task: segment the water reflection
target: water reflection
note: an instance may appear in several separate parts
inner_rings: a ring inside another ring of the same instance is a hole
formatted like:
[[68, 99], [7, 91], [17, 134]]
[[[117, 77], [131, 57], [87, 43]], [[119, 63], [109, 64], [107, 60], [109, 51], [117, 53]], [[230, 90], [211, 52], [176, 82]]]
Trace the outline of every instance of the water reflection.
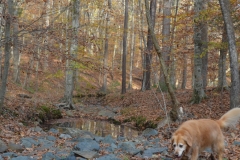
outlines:
[[55, 125], [53, 126], [66, 127], [73, 128], [77, 128], [82, 130], [86, 130], [91, 132], [96, 135], [101, 136], [103, 137], [107, 135], [111, 135], [112, 137], [116, 138], [119, 136], [123, 136], [127, 138], [133, 138], [138, 136], [139, 132], [127, 126], [113, 124], [106, 121], [93, 120], [85, 119], [79, 118], [81, 119], [78, 119], [67, 121], [66, 120], [62, 122], [59, 123], [59, 121], [54, 123]]

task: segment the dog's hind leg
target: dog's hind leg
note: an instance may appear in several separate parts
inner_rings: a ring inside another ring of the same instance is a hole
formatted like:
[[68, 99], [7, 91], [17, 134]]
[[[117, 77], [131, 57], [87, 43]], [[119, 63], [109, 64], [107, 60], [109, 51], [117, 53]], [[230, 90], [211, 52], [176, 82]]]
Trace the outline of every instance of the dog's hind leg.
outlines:
[[224, 149], [224, 140], [222, 139], [223, 140], [219, 141], [215, 147], [217, 148], [215, 148], [216, 150], [218, 160], [222, 160]]

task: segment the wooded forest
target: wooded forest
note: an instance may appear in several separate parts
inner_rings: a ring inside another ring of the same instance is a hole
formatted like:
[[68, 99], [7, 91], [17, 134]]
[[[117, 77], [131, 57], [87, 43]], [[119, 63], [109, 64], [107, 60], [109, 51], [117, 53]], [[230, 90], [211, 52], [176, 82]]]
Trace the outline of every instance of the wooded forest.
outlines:
[[[238, 49], [239, 1], [224, 2], [199, 0], [195, 1], [170, 1], [166, 0], [160, 1], [155, 0], [147, 1], [140, 0], [124, 1], [93, 1], [89, 0], [81, 1], [67, 1], [41, 0], [27, 1], [1, 1], [1, 24], [2, 49], [1, 54], [2, 65], [1, 74], [1, 105], [2, 107], [9, 75], [12, 81], [20, 85], [24, 88], [31, 88], [36, 91], [46, 79], [59, 79], [63, 80], [64, 97], [66, 105], [73, 109], [72, 94], [74, 90], [81, 90], [82, 75], [91, 72], [98, 77], [97, 84], [89, 84], [105, 94], [109, 89], [110, 83], [116, 83], [121, 86], [121, 94], [126, 93], [126, 89], [139, 89], [143, 91], [156, 87], [164, 91], [168, 90], [172, 98], [173, 104], [178, 105], [172, 90], [179, 89], [192, 88], [194, 92], [192, 99], [193, 103], [199, 103], [205, 96], [204, 90], [208, 87], [216, 87], [220, 90], [231, 88], [231, 108], [239, 106], [239, 79], [237, 53]], [[141, 87], [134, 86], [135, 81], [141, 81]], [[41, 81], [38, 77], [45, 77]]]
[[[210, 117], [219, 118], [223, 112], [232, 108], [239, 107], [240, 84], [239, 69], [240, 33], [240, 0], [234, 0], [0, 0], [0, 64], [0, 119], [4, 121], [0, 126], [0, 133], [8, 134], [6, 126], [19, 126], [17, 122], [30, 125], [42, 124], [51, 119], [66, 117], [82, 116], [79, 106], [89, 106], [93, 104], [118, 107], [123, 107], [117, 112], [122, 115], [116, 119], [120, 122], [126, 122], [133, 121], [139, 130], [148, 128], [137, 123], [142, 120], [146, 124], [158, 123], [167, 117], [166, 125], [170, 128], [169, 119], [173, 123], [191, 118]], [[22, 131], [19, 127], [12, 137], [16, 137], [29, 135], [32, 131]], [[97, 118], [88, 113], [83, 115], [92, 118]], [[54, 114], [48, 113], [51, 109]], [[142, 114], [147, 114], [143, 119]], [[188, 114], [187, 118], [182, 115]], [[147, 120], [151, 119], [151, 123]], [[228, 152], [228, 156], [232, 153]]]

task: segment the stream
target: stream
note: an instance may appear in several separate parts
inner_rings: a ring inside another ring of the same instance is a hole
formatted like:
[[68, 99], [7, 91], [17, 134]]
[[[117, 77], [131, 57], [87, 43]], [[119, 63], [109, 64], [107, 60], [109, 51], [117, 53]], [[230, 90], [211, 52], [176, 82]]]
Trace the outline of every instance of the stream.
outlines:
[[98, 136], [104, 137], [108, 135], [110, 135], [114, 138], [116, 138], [119, 136], [121, 136], [130, 139], [137, 137], [140, 133], [137, 130], [127, 126], [123, 125], [116, 125], [107, 121], [99, 120], [94, 120], [83, 118], [69, 118], [65, 119], [60, 119], [53, 121], [50, 122], [47, 126], [47, 128], [52, 128], [59, 129], [60, 133], [62, 127], [71, 128], [75, 128], [83, 130], [89, 131], [94, 134]]

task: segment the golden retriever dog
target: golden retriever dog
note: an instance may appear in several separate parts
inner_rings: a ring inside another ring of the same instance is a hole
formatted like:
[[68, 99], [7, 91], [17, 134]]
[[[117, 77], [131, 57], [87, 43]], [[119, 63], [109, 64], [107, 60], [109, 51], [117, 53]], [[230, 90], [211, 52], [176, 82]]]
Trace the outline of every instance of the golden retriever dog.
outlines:
[[204, 119], [194, 120], [189, 120], [185, 122], [173, 133], [172, 138], [172, 142], [174, 150], [174, 155], [178, 158], [180, 159], [183, 155], [188, 156], [189, 159], [193, 160], [197, 160], [200, 152], [207, 148], [207, 147], [211, 147], [212, 151], [217, 153], [218, 159], [218, 160], [222, 160], [224, 149], [224, 137], [222, 131], [222, 129], [224, 129], [235, 125], [238, 121], [240, 117], [240, 108], [234, 108], [229, 111], [222, 116], [219, 120]]

